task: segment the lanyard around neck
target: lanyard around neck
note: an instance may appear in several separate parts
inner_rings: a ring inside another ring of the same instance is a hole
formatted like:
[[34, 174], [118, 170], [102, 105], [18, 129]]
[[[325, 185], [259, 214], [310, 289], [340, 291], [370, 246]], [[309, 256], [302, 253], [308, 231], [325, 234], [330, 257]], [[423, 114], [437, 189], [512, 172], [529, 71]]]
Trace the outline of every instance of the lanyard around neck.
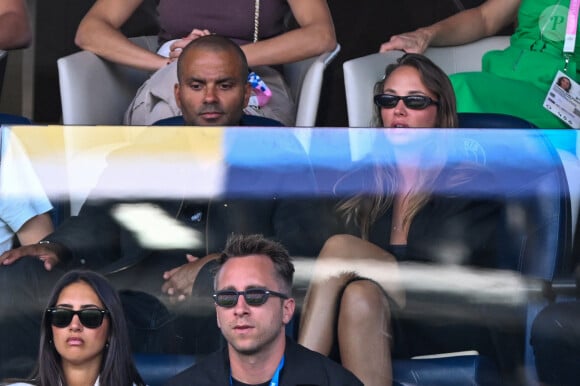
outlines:
[[568, 12], [566, 30], [563, 51], [565, 55], [570, 55], [574, 52], [577, 33], [578, 15], [580, 4], [580, 0], [570, 0], [570, 4]]
[[580, 5], [580, 0], [570, 0], [570, 3], [568, 12], [566, 30], [564, 43], [563, 47], [563, 51], [565, 60], [564, 72], [567, 72], [569, 62], [571, 57], [575, 50], [575, 45], [577, 33], [578, 14]]
[[[284, 366], [285, 356], [283, 355], [273, 376], [270, 382], [270, 386], [278, 386], [279, 384], [279, 378], [281, 370]], [[230, 371], [230, 386], [233, 386], [233, 379], [231, 373], [231, 369]]]

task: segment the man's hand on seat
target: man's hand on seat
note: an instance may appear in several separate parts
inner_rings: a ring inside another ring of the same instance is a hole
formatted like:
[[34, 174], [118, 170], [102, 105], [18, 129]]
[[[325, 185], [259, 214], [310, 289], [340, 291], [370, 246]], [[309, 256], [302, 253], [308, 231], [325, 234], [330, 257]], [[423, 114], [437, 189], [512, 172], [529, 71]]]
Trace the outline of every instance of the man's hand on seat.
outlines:
[[188, 262], [185, 264], [168, 271], [164, 272], [163, 277], [165, 281], [162, 287], [162, 292], [167, 295], [168, 295], [171, 303], [181, 302], [191, 295], [194, 283], [201, 268], [207, 263], [219, 257], [219, 253], [215, 253], [206, 256], [202, 258], [198, 258], [192, 255], [187, 254], [186, 257]]
[[191, 295], [193, 284], [201, 267], [205, 264], [206, 259], [200, 259], [192, 255], [187, 254], [186, 257], [188, 262], [171, 270], [164, 272], [163, 277], [165, 281], [162, 287], [162, 292], [169, 296], [171, 303], [179, 302], [184, 300]]

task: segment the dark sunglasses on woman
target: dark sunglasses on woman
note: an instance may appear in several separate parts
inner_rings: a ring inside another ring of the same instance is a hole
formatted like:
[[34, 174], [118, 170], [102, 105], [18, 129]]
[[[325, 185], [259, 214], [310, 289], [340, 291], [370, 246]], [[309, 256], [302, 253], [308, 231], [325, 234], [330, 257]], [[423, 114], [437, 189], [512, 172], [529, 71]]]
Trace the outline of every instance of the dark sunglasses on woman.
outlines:
[[392, 109], [398, 104], [399, 100], [403, 100], [403, 102], [407, 108], [415, 110], [420, 110], [424, 109], [433, 104], [438, 106], [438, 101], [436, 101], [427, 96], [421, 95], [413, 95], [401, 96], [389, 94], [379, 94], [374, 96], [374, 101], [376, 105], [382, 108]]
[[266, 289], [257, 288], [255, 289], [249, 289], [245, 291], [226, 290], [218, 291], [212, 295], [216, 304], [221, 307], [228, 308], [232, 308], [237, 304], [239, 296], [243, 295], [246, 303], [250, 306], [260, 306], [266, 303], [270, 295], [271, 296], [275, 296], [284, 299], [288, 299], [288, 296], [284, 294]]
[[67, 308], [54, 307], [46, 310], [48, 319], [52, 325], [59, 328], [63, 328], [69, 326], [74, 316], [77, 315], [82, 325], [87, 328], [94, 329], [100, 327], [104, 318], [109, 312], [106, 310], [95, 308], [89, 308], [75, 311]]

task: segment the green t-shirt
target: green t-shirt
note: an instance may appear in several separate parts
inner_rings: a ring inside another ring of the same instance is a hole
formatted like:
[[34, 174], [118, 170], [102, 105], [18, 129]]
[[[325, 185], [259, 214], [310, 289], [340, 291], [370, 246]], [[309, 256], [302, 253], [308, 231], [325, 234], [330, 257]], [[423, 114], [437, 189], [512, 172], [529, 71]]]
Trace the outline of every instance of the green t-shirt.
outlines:
[[[562, 52], [570, 0], [522, 0], [518, 15], [518, 26], [511, 38], [511, 45], [503, 51], [491, 51], [484, 55], [482, 65], [483, 71], [478, 73], [465, 73], [455, 74], [450, 77], [456, 93], [459, 112], [483, 112], [508, 114], [522, 118], [541, 128], [567, 128], [566, 124], [543, 107], [544, 100], [558, 70], [564, 71], [565, 65], [565, 58]], [[580, 57], [580, 39], [577, 39], [575, 52], [568, 65], [567, 75], [578, 81], [576, 62]]]

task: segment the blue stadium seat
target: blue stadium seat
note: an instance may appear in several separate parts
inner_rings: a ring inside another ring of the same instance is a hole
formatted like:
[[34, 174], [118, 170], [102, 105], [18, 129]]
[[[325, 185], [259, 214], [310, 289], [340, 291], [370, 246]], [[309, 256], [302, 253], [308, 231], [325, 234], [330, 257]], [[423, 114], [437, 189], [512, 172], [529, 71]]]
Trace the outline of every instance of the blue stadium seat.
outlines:
[[458, 114], [459, 123], [459, 127], [464, 128], [536, 128], [536, 126], [529, 122], [521, 118], [505, 114], [491, 113], [472, 113], [464, 112]]
[[[571, 252], [571, 222], [570, 199], [565, 172], [557, 152], [552, 143], [541, 130], [505, 130], [505, 126], [500, 125], [501, 129], [467, 130], [464, 134], [471, 144], [477, 144], [477, 158], [494, 173], [498, 192], [505, 205], [505, 213], [499, 241], [500, 249], [496, 268], [506, 272], [516, 272], [524, 280], [537, 280], [546, 286], [540, 285], [526, 294], [526, 301], [518, 306], [505, 308], [493, 306], [486, 310], [491, 320], [501, 314], [514, 327], [522, 330], [522, 362], [530, 384], [535, 377], [534, 359], [529, 342], [532, 321], [549, 300], [542, 292], [543, 288], [549, 288], [551, 281], [570, 276], [575, 265]], [[456, 368], [458, 359], [439, 362], [441, 367], [447, 370], [447, 384], [458, 384]], [[406, 362], [393, 361], [395, 380], [407, 379], [410, 365]], [[414, 375], [432, 371], [432, 365], [424, 367], [422, 362], [415, 362]], [[489, 115], [483, 113], [481, 122], [475, 121], [474, 127], [487, 127]], [[409, 385], [433, 384], [428, 382], [422, 383], [425, 377], [415, 376], [416, 382], [402, 384]], [[500, 331], [505, 327], [501, 320], [496, 326]], [[477, 379], [478, 373], [473, 373], [473, 379]], [[474, 381], [475, 385], [488, 384]], [[476, 119], [477, 115], [472, 115], [469, 119]]]
[[10, 114], [2, 113], [0, 113], [0, 124], [7, 125], [27, 125], [31, 124], [31, 121], [27, 118], [22, 116]]

